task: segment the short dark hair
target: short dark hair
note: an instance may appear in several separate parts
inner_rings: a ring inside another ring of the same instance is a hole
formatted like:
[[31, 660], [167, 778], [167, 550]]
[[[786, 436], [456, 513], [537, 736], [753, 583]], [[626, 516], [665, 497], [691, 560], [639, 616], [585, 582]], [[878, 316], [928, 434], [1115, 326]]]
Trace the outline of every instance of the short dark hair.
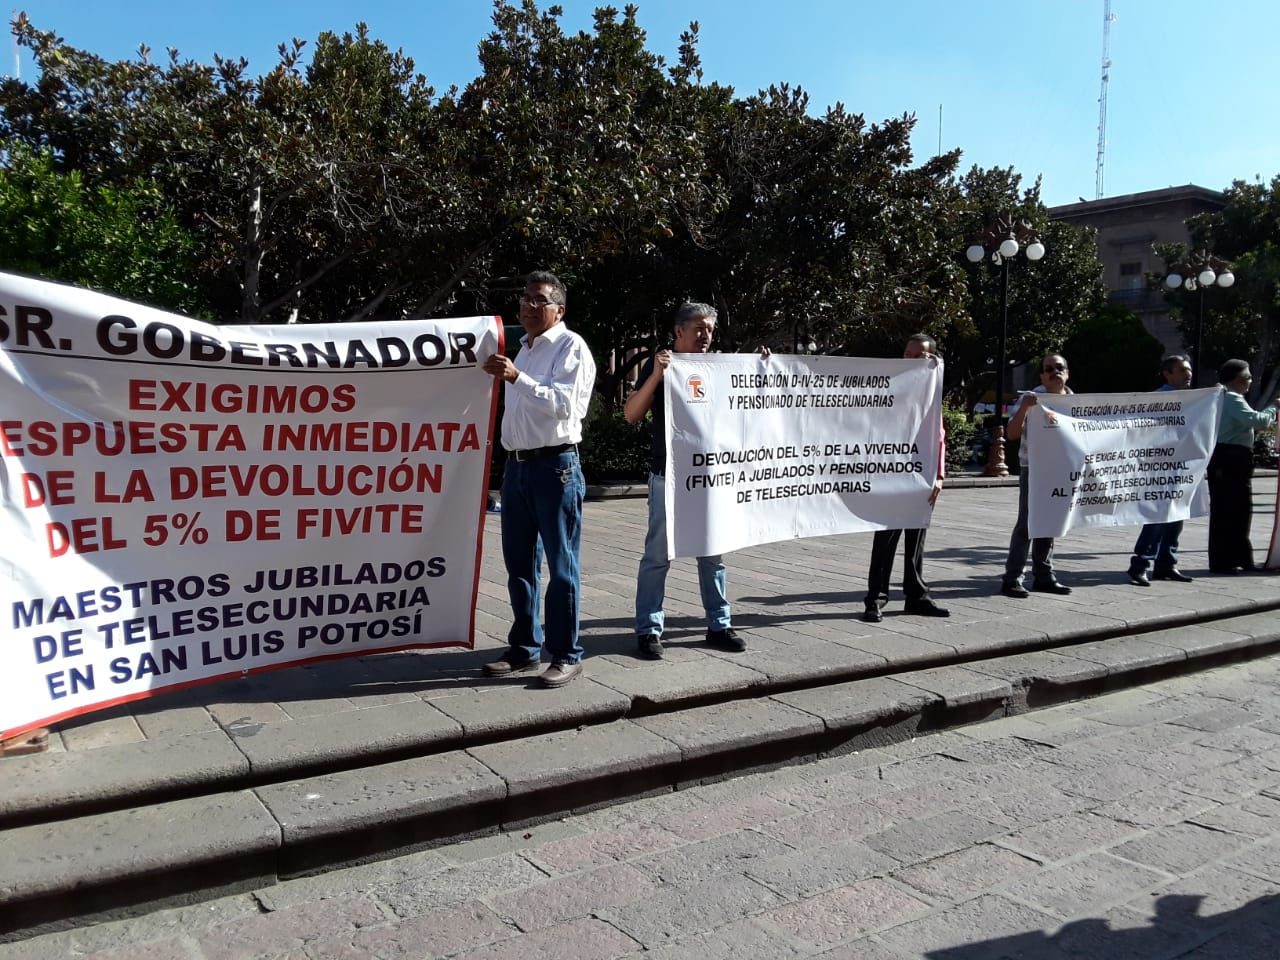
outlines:
[[1218, 383], [1225, 385], [1229, 384], [1242, 375], [1249, 372], [1249, 365], [1247, 361], [1238, 359], [1229, 359], [1222, 364], [1218, 372]]
[[913, 334], [907, 338], [907, 342], [920, 342], [926, 353], [937, 353], [937, 342], [933, 337], [922, 332]]
[[714, 323], [717, 318], [717, 311], [710, 305], [700, 302], [689, 301], [684, 303], [677, 309], [673, 323], [675, 327], [683, 328], [691, 321], [701, 319], [709, 319]]
[[1190, 359], [1187, 355], [1181, 354], [1175, 354], [1164, 357], [1161, 363], [1161, 373], [1169, 373], [1180, 367], [1184, 363], [1190, 364]]
[[555, 274], [544, 270], [537, 270], [529, 273], [525, 279], [525, 286], [538, 285], [546, 285], [552, 287], [557, 297], [556, 303], [564, 306], [567, 302], [567, 292], [565, 286]]

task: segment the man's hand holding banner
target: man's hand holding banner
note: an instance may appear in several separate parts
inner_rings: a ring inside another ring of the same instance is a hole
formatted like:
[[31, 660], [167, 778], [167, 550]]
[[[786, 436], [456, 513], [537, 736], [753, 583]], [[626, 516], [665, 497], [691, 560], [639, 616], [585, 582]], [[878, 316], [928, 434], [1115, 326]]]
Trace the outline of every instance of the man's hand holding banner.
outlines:
[[675, 354], [663, 380], [668, 417], [667, 524], [670, 556], [712, 556], [752, 545], [800, 537], [884, 529], [928, 527], [930, 520], [929, 498], [940, 464], [942, 365], [932, 360], [879, 360], [862, 358]]

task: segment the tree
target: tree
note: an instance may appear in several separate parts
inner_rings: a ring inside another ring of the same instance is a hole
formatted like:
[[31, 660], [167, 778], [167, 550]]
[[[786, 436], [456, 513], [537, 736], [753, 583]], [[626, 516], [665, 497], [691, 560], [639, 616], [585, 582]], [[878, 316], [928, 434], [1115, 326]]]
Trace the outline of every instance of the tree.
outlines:
[[[1249, 359], [1255, 376], [1249, 399], [1259, 403], [1275, 396], [1280, 382], [1280, 262], [1280, 175], [1267, 183], [1236, 180], [1224, 193], [1226, 204], [1220, 211], [1197, 215], [1188, 221], [1192, 250], [1207, 250], [1230, 263], [1236, 282], [1229, 288], [1214, 287], [1210, 292], [1166, 291], [1166, 297], [1179, 319], [1179, 326], [1187, 342], [1193, 341], [1201, 307], [1199, 297], [1204, 297], [1203, 363], [1213, 369], [1230, 357]], [[1162, 245], [1157, 251], [1170, 263], [1180, 260], [1188, 251], [1180, 245]]]
[[1145, 329], [1137, 315], [1127, 307], [1108, 305], [1096, 314], [1081, 319], [1063, 345], [1062, 350], [1069, 361], [1079, 357], [1081, 363], [1072, 365], [1071, 388], [1080, 393], [1109, 392], [1134, 392], [1154, 389], [1162, 383], [1159, 372], [1164, 346]]
[[183, 312], [198, 312], [201, 304], [194, 281], [194, 237], [180, 226], [153, 182], [141, 181], [127, 187], [88, 187], [79, 172], [58, 173], [48, 152], [34, 152], [21, 145], [9, 149], [0, 172], [0, 268], [57, 279]]
[[[1008, 365], [1013, 368], [1064, 347], [1079, 323], [1101, 316], [1106, 297], [1092, 231], [1051, 220], [1039, 194], [1039, 180], [1023, 191], [1020, 176], [1010, 168], [981, 169], [975, 166], [960, 180], [965, 197], [965, 214], [956, 218], [952, 256], [959, 260], [969, 242], [999, 215], [1011, 215], [1029, 222], [1039, 233], [1047, 250], [1043, 259], [1033, 263], [1020, 256], [1010, 263], [1006, 349]], [[992, 387], [1001, 324], [999, 272], [980, 262], [969, 271], [968, 281], [971, 306], [969, 313], [939, 340], [947, 350], [949, 388], [964, 395], [967, 409], [972, 409], [979, 396]]]

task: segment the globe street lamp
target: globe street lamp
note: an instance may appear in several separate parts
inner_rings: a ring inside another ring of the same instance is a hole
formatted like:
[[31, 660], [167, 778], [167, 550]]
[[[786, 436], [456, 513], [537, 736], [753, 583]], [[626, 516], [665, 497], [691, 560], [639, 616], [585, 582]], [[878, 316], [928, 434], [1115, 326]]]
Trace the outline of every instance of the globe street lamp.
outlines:
[[1007, 361], [1006, 356], [1009, 263], [1021, 249], [1028, 260], [1038, 261], [1045, 255], [1045, 248], [1037, 232], [1028, 221], [1006, 216], [998, 218], [976, 237], [966, 251], [967, 260], [976, 264], [987, 258], [1001, 270], [1000, 320], [996, 385], [996, 424], [989, 449], [988, 462], [984, 470], [984, 476], [1007, 476], [1009, 471], [1005, 459], [1004, 396], [1004, 379]]
[[1169, 265], [1169, 271], [1165, 279], [1166, 286], [1171, 290], [1182, 288], [1189, 292], [1198, 292], [1198, 314], [1194, 342], [1194, 374], [1196, 382], [1200, 383], [1201, 360], [1204, 323], [1204, 293], [1206, 288], [1214, 286], [1228, 288], [1234, 284], [1235, 278], [1228, 263], [1202, 249], [1189, 254], [1185, 259]]

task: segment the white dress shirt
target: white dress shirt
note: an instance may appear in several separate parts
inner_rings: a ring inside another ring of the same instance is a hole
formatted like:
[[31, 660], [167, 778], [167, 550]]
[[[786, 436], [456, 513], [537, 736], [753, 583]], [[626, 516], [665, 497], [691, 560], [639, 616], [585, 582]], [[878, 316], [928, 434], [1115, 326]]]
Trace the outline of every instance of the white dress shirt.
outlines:
[[531, 345], [527, 334], [520, 340], [522, 347], [514, 362], [519, 373], [516, 380], [505, 385], [505, 410], [502, 423], [502, 444], [508, 451], [523, 450], [581, 442], [582, 425], [588, 409], [596, 374], [595, 362], [583, 338], [568, 329], [562, 320], [536, 337]]

